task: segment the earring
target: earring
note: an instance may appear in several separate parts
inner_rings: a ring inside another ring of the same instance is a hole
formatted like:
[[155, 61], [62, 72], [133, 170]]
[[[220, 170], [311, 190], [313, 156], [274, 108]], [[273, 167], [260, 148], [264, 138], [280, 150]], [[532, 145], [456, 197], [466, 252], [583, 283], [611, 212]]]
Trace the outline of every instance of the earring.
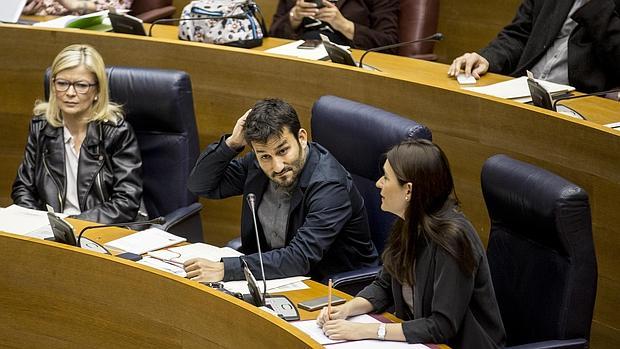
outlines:
[[94, 99], [94, 101], [98, 101], [98, 96], [95, 96]]
[[405, 200], [408, 201], [409, 201], [409, 196], [407, 196], [409, 195], [405, 196]]

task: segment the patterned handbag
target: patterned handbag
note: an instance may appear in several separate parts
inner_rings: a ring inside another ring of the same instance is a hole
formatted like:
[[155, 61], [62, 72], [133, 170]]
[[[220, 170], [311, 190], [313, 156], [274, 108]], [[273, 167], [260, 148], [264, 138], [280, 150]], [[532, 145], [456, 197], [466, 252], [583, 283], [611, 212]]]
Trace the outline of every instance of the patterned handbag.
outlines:
[[258, 7], [253, 0], [198, 0], [190, 3], [183, 8], [179, 29], [179, 38], [185, 40], [249, 48], [262, 45], [262, 39], [266, 32], [263, 18]]

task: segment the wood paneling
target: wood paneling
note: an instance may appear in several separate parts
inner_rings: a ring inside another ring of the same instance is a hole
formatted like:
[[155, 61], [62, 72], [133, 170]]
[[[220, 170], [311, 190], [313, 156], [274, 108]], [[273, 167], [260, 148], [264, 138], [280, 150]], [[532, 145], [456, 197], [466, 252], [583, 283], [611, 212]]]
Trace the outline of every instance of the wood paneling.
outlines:
[[2, 307], [0, 314], [0, 346], [11, 348], [267, 348], [322, 348], [319, 344], [286, 322], [270, 315], [242, 301], [195, 282], [117, 258], [50, 242], [0, 233], [0, 285], [0, 296]]
[[[269, 55], [261, 52], [164, 39], [146, 38], [65, 30], [47, 30], [6, 25], [0, 27], [0, 118], [2, 125], [10, 128], [0, 140], [2, 167], [0, 171], [0, 184], [11, 183], [25, 142], [27, 119], [34, 99], [41, 95], [43, 72], [58, 51], [70, 43], [83, 42], [92, 44], [101, 52], [108, 65], [140, 66], [179, 69], [189, 72], [192, 79], [201, 146], [205, 146], [231, 130], [237, 118], [259, 98], [274, 96], [288, 100], [297, 110], [303, 124], [308, 128], [312, 103], [322, 95], [332, 94], [370, 104], [424, 123], [433, 131], [434, 139], [448, 154], [456, 180], [456, 188], [465, 211], [484, 240], [488, 237], [488, 219], [479, 184], [480, 169], [485, 159], [497, 153], [504, 153], [555, 172], [585, 188], [591, 197], [594, 235], [599, 265], [599, 287], [592, 338], [597, 348], [613, 348], [620, 337], [620, 256], [617, 252], [620, 242], [616, 211], [620, 188], [618, 157], [620, 153], [620, 133], [599, 125], [620, 120], [619, 103], [597, 98], [574, 101], [572, 106], [589, 117], [589, 121], [581, 121], [529, 106], [480, 95], [461, 90], [455, 81], [446, 77], [446, 65], [381, 54], [368, 55], [367, 63], [380, 68], [384, 72], [365, 72], [355, 68]], [[240, 199], [205, 201], [203, 216], [206, 241], [221, 244], [238, 234]], [[10, 187], [4, 185], [0, 190], [0, 202], [9, 202]], [[488, 74], [479, 83], [484, 84], [501, 80], [500, 76]], [[161, 30], [158, 34], [174, 38], [174, 34]], [[265, 44], [272, 45], [278, 40], [268, 39]]]

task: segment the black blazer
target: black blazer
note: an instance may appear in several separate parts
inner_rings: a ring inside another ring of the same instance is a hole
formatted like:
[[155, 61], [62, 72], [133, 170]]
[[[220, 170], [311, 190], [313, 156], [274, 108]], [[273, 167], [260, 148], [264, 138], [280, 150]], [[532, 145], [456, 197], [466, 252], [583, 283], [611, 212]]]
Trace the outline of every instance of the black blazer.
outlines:
[[477, 262], [473, 277], [463, 273], [455, 260], [441, 248], [420, 238], [417, 244], [416, 255], [414, 295], [414, 310], [412, 314], [402, 297], [402, 285], [386, 271], [382, 270], [374, 282], [356, 295], [368, 300], [376, 312], [382, 312], [394, 304], [395, 315], [404, 321], [402, 327], [408, 343], [426, 343], [447, 344], [453, 348], [502, 348], [505, 344], [505, 333], [494, 291], [484, 247], [472, 226], [462, 214], [454, 212], [454, 217], [459, 220], [472, 245]]
[[[578, 24], [570, 36], [568, 44], [568, 69], [569, 83], [581, 91], [586, 92], [601, 91], [620, 86], [620, 65], [618, 61], [620, 54], [620, 0], [591, 0], [574, 13], [572, 17]], [[518, 77], [525, 75], [525, 71], [532, 68], [546, 52], [547, 48], [551, 46], [562, 26], [575, 0], [524, 0], [511, 24], [505, 27], [491, 43], [480, 52], [490, 63], [489, 71]]]
[[[336, 4], [343, 16], [354, 23], [355, 27], [352, 42], [341, 35], [331, 39], [337, 43], [350, 46], [355, 48], [366, 49], [398, 43], [399, 0], [339, 0]], [[290, 39], [298, 39], [304, 37], [303, 23], [295, 32], [291, 27], [289, 17], [290, 10], [294, 7], [296, 0], [280, 0], [270, 28], [270, 35], [272, 36]]]
[[[367, 216], [363, 201], [349, 174], [326, 149], [315, 143], [310, 143], [308, 157], [292, 195], [284, 248], [268, 250], [262, 227], [258, 224], [265, 274], [268, 279], [302, 275], [308, 275], [319, 281], [334, 273], [370, 266], [376, 266], [378, 262], [377, 252], [370, 238]], [[193, 193], [212, 199], [218, 199], [250, 193], [255, 193], [258, 207], [269, 182], [268, 178], [260, 168], [253, 152], [235, 160], [239, 153], [229, 148], [223, 136], [220, 141], [209, 145], [200, 157], [190, 175], [188, 187]], [[261, 275], [251, 211], [244, 200], [242, 206], [241, 228], [242, 252], [248, 254], [244, 258], [254, 275]], [[244, 279], [240, 258], [223, 258], [225, 269], [224, 281]]]
[[[122, 120], [116, 125], [109, 122], [90, 122], [87, 127], [87, 133], [80, 150], [77, 185], [78, 198], [81, 212], [76, 218], [102, 223], [112, 223], [129, 222], [136, 219], [142, 198], [142, 163], [138, 143], [132, 128], [126, 121]], [[12, 198], [15, 204], [23, 207], [40, 210], [46, 210], [46, 204], [51, 206], [56, 212], [62, 212], [66, 195], [65, 152], [63, 128], [51, 126], [42, 115], [32, 119], [24, 158], [18, 169], [12, 190]]]

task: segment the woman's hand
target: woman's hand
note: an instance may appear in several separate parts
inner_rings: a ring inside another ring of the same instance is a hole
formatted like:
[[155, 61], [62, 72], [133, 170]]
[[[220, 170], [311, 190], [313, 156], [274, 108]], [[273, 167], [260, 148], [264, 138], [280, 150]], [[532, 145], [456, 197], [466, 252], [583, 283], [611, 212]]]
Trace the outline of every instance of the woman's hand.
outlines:
[[328, 314], [328, 307], [323, 307], [317, 319], [317, 326], [322, 327], [326, 322], [330, 320], [341, 319], [345, 319], [349, 316], [350, 312], [349, 308], [348, 303], [339, 306], [335, 306], [331, 307], [331, 313]]
[[333, 340], [357, 340], [375, 338], [377, 332], [378, 324], [358, 323], [340, 319], [326, 321], [322, 328], [327, 337]]
[[23, 9], [22, 12], [23, 15], [33, 15], [44, 7], [43, 1], [41, 0], [29, 0]]
[[297, 0], [295, 5], [290, 11], [290, 22], [293, 29], [297, 29], [301, 23], [304, 17], [309, 17], [313, 18], [317, 15], [319, 11], [316, 4], [313, 2], [308, 2], [304, 0]]
[[317, 15], [314, 16], [314, 18], [326, 23], [330, 24], [334, 29], [342, 34], [350, 40], [353, 40], [354, 33], [355, 27], [353, 22], [344, 17], [335, 4], [327, 0], [323, 0], [324, 7], [319, 10]]

